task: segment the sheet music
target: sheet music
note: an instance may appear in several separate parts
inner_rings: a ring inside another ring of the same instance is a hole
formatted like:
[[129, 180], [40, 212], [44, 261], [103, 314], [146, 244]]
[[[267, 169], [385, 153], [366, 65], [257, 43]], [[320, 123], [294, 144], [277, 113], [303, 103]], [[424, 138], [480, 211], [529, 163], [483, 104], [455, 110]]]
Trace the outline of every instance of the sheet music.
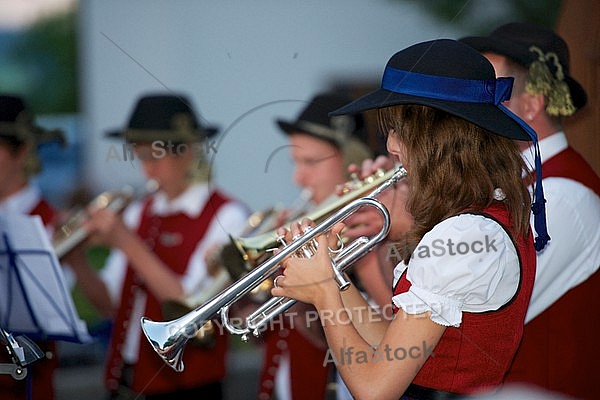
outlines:
[[34, 339], [49, 339], [83, 343], [91, 341], [85, 322], [78, 316], [69, 291], [65, 283], [63, 272], [40, 217], [16, 214], [2, 214], [0, 218], [0, 326], [13, 334], [23, 334]]

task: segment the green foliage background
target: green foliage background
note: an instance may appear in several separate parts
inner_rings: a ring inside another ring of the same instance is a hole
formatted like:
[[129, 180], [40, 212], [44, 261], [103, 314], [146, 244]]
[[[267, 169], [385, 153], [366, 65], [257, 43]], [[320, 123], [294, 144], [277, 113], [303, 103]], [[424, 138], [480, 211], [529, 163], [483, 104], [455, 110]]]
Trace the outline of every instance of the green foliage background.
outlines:
[[73, 11], [68, 13], [53, 16], [41, 21], [25, 31], [11, 34], [9, 48], [4, 60], [4, 66], [0, 75], [0, 89], [4, 92], [11, 92], [16, 93], [24, 97], [34, 114], [47, 114], [76, 113], [78, 109], [78, 62], [76, 17], [77, 13]]
[[548, 28], [554, 28], [558, 18], [562, 0], [557, 0], [389, 0], [415, 4], [444, 23], [460, 26], [472, 35], [485, 35], [502, 24], [510, 22], [526, 22], [544, 26]]

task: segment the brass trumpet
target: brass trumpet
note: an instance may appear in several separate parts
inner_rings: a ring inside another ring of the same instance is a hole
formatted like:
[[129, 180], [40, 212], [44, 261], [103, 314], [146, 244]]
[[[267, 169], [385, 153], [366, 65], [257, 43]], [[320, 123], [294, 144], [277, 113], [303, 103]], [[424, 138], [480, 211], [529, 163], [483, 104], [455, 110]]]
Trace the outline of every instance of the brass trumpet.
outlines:
[[[68, 220], [54, 231], [53, 244], [58, 259], [62, 258], [87, 238], [88, 234], [82, 227], [88, 213], [84, 209], [76, 212], [67, 219]], [[99, 195], [88, 204], [88, 207], [101, 208], [107, 208], [119, 213], [131, 202], [132, 197], [132, 191], [128, 190], [121, 190], [123, 191], [104, 192]]]
[[177, 319], [165, 322], [155, 322], [145, 317], [141, 319], [142, 330], [155, 351], [170, 367], [179, 372], [183, 370], [183, 350], [188, 340], [194, 337], [199, 328], [220, 313], [222, 323], [231, 333], [242, 335], [242, 339], [248, 339], [250, 333], [258, 336], [261, 328], [270, 320], [290, 308], [297, 301], [287, 298], [273, 297], [254, 313], [247, 317], [245, 327], [235, 327], [229, 320], [228, 311], [233, 304], [273, 275], [280, 268], [279, 264], [287, 257], [293, 255], [306, 246], [314, 246], [316, 236], [328, 232], [336, 224], [342, 221], [363, 206], [373, 207], [381, 213], [383, 220], [383, 226], [377, 234], [370, 238], [363, 236], [347, 244], [345, 248], [331, 256], [334, 275], [341, 291], [349, 285], [343, 273], [357, 260], [365, 255], [387, 236], [391, 222], [389, 212], [375, 197], [401, 179], [407, 176], [406, 170], [400, 165], [392, 175], [367, 196], [350, 202], [310, 230], [297, 240], [285, 245], [282, 250], [254, 269], [199, 307]]
[[[263, 233], [246, 237], [230, 238], [230, 243], [223, 248], [220, 253], [221, 265], [225, 265], [233, 280], [239, 279], [254, 268], [267, 260], [271, 255], [271, 251], [279, 246], [277, 230], [273, 229]], [[387, 171], [379, 170], [373, 174], [361, 180], [354, 174], [348, 182], [341, 186], [341, 192], [340, 196], [324, 203], [305, 215], [295, 215], [289, 221], [307, 217], [317, 224], [336, 211], [351, 201], [359, 198], [394, 176], [395, 170], [391, 169]], [[285, 227], [289, 227], [289, 222]]]
[[[106, 208], [118, 213], [122, 212], [134, 199], [134, 190], [130, 187], [126, 187], [119, 191], [107, 191], [100, 194], [96, 197], [83, 209], [75, 212], [60, 226], [55, 231], [53, 237], [53, 247], [58, 259], [62, 258], [87, 238], [88, 234], [82, 226], [87, 217], [87, 208]], [[145, 193], [152, 193], [158, 190], [158, 182], [150, 179], [146, 184]]]

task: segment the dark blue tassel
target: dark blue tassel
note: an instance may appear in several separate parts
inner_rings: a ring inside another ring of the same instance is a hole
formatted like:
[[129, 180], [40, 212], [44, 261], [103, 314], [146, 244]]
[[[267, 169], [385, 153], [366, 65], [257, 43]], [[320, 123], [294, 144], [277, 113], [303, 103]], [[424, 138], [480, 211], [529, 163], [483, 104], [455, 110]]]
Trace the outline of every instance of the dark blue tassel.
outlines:
[[534, 215], [534, 228], [537, 235], [534, 242], [535, 251], [541, 251], [547, 244], [550, 239], [547, 230], [545, 201], [542, 182], [542, 165], [537, 136], [534, 130], [515, 114], [502, 105], [498, 105], [499, 108], [517, 122], [529, 135], [533, 143], [535, 154], [535, 180], [534, 197], [532, 205], [532, 211]]

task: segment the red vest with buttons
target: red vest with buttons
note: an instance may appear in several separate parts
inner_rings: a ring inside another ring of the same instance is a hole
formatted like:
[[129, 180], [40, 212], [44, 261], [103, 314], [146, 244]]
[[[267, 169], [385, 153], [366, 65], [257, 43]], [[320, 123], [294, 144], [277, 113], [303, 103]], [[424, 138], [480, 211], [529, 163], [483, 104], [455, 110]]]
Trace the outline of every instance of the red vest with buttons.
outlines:
[[[9, 375], [0, 375], [0, 398], [4, 400], [19, 400], [29, 398], [27, 389], [28, 379], [31, 379], [31, 391], [29, 392], [31, 400], [51, 400], [55, 398], [54, 387], [54, 373], [58, 366], [58, 360], [55, 342], [35, 340], [36, 344], [46, 353], [47, 357], [36, 361], [28, 366], [28, 378], [18, 381], [14, 379]], [[36, 205], [28, 214], [40, 216], [44, 225], [49, 227], [55, 221], [56, 215], [56, 211], [49, 203], [42, 199]], [[10, 362], [3, 349], [0, 353], [0, 363]]]
[[[533, 384], [552, 391], [557, 391], [582, 399], [596, 399], [600, 391], [600, 381], [597, 377], [600, 373], [600, 347], [597, 337], [600, 330], [600, 302], [597, 297], [600, 290], [600, 271], [597, 271], [585, 281], [571, 289], [546, 310], [536, 317], [525, 326], [523, 340], [506, 378], [506, 382], [520, 382]], [[600, 179], [586, 161], [573, 148], [569, 147], [543, 163], [543, 178], [560, 177], [574, 180], [586, 186], [600, 196]]]
[[[325, 399], [327, 391], [327, 385], [330, 373], [330, 363], [324, 363], [327, 358], [327, 350], [317, 346], [289, 322], [289, 318], [284, 317], [285, 326], [281, 327], [277, 326], [263, 333], [264, 347], [263, 363], [260, 375], [257, 400], [268, 400], [273, 398], [276, 377], [283, 356], [287, 353], [289, 361], [289, 377], [284, 378], [289, 382], [291, 396], [292, 400], [315, 399]], [[311, 324], [319, 324], [319, 321], [312, 320]], [[307, 323], [303, 321], [298, 323]]]
[[[185, 346], [183, 359], [185, 368], [183, 372], [175, 372], [156, 354], [140, 330], [140, 343], [137, 362], [133, 367], [133, 381], [131, 389], [135, 392], [149, 394], [165, 393], [179, 389], [192, 388], [224, 380], [226, 370], [227, 336], [217, 329], [215, 345], [209, 349], [196, 346], [191, 343]], [[177, 274], [184, 275], [191, 257], [198, 244], [204, 236], [214, 216], [222, 205], [229, 201], [224, 195], [214, 192], [201, 213], [194, 219], [182, 213], [166, 216], [156, 216], [151, 214], [151, 200], [145, 203], [137, 233], [153, 250], [156, 255]], [[121, 297], [121, 301], [115, 321], [105, 378], [105, 383], [110, 390], [116, 390], [123, 366], [120, 354], [121, 347], [125, 338], [126, 328], [129, 323], [139, 324], [139, 321], [130, 321], [129, 311], [136, 291], [141, 290], [147, 294], [147, 300], [144, 315], [155, 321], [164, 321], [160, 303], [135, 275], [132, 268], [128, 266]]]
[[[480, 313], [463, 312], [460, 327], [448, 327], [430, 356], [414, 379], [413, 383], [427, 388], [461, 394], [470, 394], [500, 385], [520, 342], [522, 336], [524, 319], [531, 295], [535, 274], [536, 259], [531, 232], [526, 239], [517, 237], [516, 246], [520, 260], [521, 276], [519, 288], [513, 298], [498, 310]], [[498, 222], [514, 241], [516, 237], [511, 231], [506, 208], [499, 206], [493, 206], [484, 210], [481, 214]], [[408, 291], [411, 285], [407, 279], [405, 270], [394, 289], [394, 296]]]

